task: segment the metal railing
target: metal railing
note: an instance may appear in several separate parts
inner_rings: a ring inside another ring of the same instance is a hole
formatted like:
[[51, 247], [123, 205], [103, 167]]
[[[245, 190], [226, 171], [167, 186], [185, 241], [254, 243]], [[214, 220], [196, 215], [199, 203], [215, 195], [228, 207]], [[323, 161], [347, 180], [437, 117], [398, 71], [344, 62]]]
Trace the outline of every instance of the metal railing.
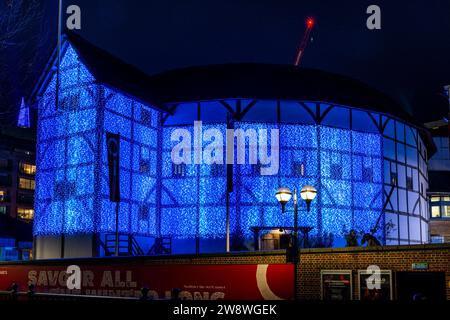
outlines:
[[0, 301], [47, 301], [51, 300], [60, 301], [69, 301], [90, 300], [113, 301], [121, 300], [136, 301], [144, 301], [167, 300], [179, 300], [178, 297], [181, 290], [177, 288], [171, 288], [171, 299], [163, 298], [153, 299], [155, 298], [147, 296], [150, 290], [145, 287], [141, 288], [139, 297], [113, 296], [92, 295], [72, 294], [49, 293], [35, 292], [33, 285], [29, 286], [29, 291], [18, 291], [17, 287], [14, 283], [11, 290], [4, 291], [0, 291]]

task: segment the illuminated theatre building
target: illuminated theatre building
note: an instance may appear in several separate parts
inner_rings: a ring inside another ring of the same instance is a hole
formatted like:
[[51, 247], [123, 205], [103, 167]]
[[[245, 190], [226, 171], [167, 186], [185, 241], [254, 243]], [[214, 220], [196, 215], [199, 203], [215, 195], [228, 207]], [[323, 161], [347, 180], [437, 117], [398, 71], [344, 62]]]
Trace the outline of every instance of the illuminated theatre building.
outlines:
[[[225, 252], [226, 213], [229, 208], [231, 239], [239, 235], [250, 242], [253, 236], [251, 227], [293, 226], [292, 200], [288, 205], [284, 214], [274, 195], [279, 186], [300, 189], [303, 185], [313, 185], [318, 192], [308, 213], [304, 203], [299, 202], [299, 225], [312, 227], [310, 236], [332, 232], [338, 242], [344, 228], [367, 232], [377, 225], [377, 236], [385, 245], [428, 243], [427, 158], [435, 149], [425, 130], [414, 124], [398, 105], [378, 92], [354, 80], [325, 72], [284, 65], [236, 64], [195, 67], [171, 71], [150, 77], [74, 35], [69, 35], [64, 42], [61, 58], [59, 108], [55, 106], [56, 78], [54, 57], [35, 90], [39, 110], [38, 129], [36, 192], [34, 229], [36, 258], [98, 256], [109, 255], [108, 238], [115, 233], [116, 205], [109, 198], [108, 167], [105, 132], [120, 133], [120, 177], [119, 232], [133, 250], [128, 254], [147, 254], [156, 240], [171, 239], [171, 253]], [[279, 171], [277, 175], [260, 175], [261, 164], [235, 164], [227, 171], [227, 165], [187, 164], [175, 165], [171, 160], [171, 134], [175, 128], [185, 128], [193, 132], [194, 121], [202, 120], [203, 129], [214, 128], [225, 134], [227, 124], [235, 129], [279, 129], [280, 156]], [[233, 183], [227, 198], [227, 181]]]

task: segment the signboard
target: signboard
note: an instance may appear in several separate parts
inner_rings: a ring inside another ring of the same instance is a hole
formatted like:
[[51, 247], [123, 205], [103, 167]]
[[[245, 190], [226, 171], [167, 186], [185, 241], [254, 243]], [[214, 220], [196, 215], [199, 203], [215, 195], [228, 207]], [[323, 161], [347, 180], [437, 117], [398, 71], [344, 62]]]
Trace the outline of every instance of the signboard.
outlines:
[[[181, 290], [180, 299], [209, 300], [225, 299], [230, 300], [262, 300], [293, 299], [293, 264], [263, 264], [193, 265], [143, 264], [141, 259], [136, 263], [128, 261], [120, 263], [114, 263], [108, 259], [108, 265], [103, 265], [99, 263], [75, 261], [50, 265], [30, 264], [8, 265], [0, 265], [0, 291], [10, 290], [12, 283], [17, 283], [20, 291], [27, 291], [29, 282], [35, 284], [37, 292], [42, 292], [60, 294], [80, 294], [85, 295], [108, 296], [141, 297], [141, 287], [150, 288], [149, 297], [156, 299], [163, 299], [170, 298], [172, 288], [177, 288]], [[68, 265], [78, 265], [81, 270], [81, 288], [70, 290], [66, 283], [69, 277], [66, 272]]]
[[384, 301], [393, 300], [392, 274], [391, 270], [380, 270], [379, 278], [379, 282], [380, 288], [378, 289], [375, 288], [371, 289], [368, 288], [368, 280], [371, 284], [373, 280], [369, 279], [369, 277], [373, 276], [373, 273], [366, 270], [358, 270], [358, 282], [359, 286], [358, 289], [359, 299], [369, 301]]
[[321, 270], [321, 294], [322, 300], [352, 300], [352, 270]]
[[420, 262], [422, 263], [412, 263], [412, 269], [417, 269], [421, 270], [428, 269], [428, 263], [424, 262]]
[[110, 201], [115, 202], [120, 202], [120, 189], [119, 172], [120, 138], [119, 134], [114, 134], [106, 131], [106, 142], [108, 163], [109, 173], [109, 181], [110, 197]]

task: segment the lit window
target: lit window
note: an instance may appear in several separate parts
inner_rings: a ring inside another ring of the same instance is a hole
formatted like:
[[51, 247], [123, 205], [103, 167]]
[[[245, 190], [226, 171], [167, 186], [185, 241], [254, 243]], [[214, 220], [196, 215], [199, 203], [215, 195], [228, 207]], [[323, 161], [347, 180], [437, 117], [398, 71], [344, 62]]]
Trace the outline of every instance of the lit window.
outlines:
[[446, 201], [450, 202], [450, 197], [446, 196], [447, 197], [443, 197], [442, 200], [442, 201]]
[[443, 217], [448, 218], [450, 218], [450, 205], [445, 205], [441, 208], [443, 208]]
[[7, 207], [5, 206], [0, 206], [0, 214], [7, 214]]
[[2, 202], [6, 201], [7, 195], [7, 191], [3, 190], [0, 190], [0, 202]]
[[440, 207], [438, 206], [432, 206], [431, 208], [432, 218], [440, 218]]
[[19, 188], [21, 189], [25, 189], [34, 190], [35, 188], [35, 180], [23, 178], [19, 178]]
[[21, 173], [27, 174], [30, 175], [35, 175], [36, 173], [36, 166], [33, 164], [25, 163], [21, 163], [20, 165], [20, 169]]
[[431, 202], [439, 202], [440, 200], [440, 198], [435, 196], [434, 196], [432, 197], [431, 198]]
[[17, 208], [17, 215], [20, 219], [27, 220], [32, 220], [34, 216], [34, 211], [33, 209], [23, 208]]

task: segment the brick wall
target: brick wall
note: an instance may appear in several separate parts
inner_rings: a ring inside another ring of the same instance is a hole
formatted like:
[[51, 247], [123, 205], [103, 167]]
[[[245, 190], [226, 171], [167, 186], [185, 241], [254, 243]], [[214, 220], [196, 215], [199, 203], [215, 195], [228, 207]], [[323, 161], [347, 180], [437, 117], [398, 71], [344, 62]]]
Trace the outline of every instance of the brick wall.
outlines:
[[[320, 299], [321, 282], [320, 275], [321, 270], [353, 270], [353, 297], [357, 299], [357, 270], [365, 269], [370, 265], [378, 265], [381, 269], [392, 270], [393, 273], [400, 271], [430, 272], [434, 271], [445, 272], [446, 280], [446, 284], [447, 300], [450, 300], [450, 244], [434, 244], [430, 245], [398, 246], [392, 246], [376, 248], [349, 248], [327, 249], [312, 249], [302, 250], [300, 256], [301, 262], [299, 266], [299, 282], [298, 287], [300, 299]], [[412, 270], [412, 263], [424, 262], [428, 263], [428, 270]]]
[[450, 242], [450, 220], [430, 220], [429, 227], [430, 229], [430, 233], [432, 236], [435, 235], [443, 236], [445, 242]]
[[[299, 299], [321, 299], [321, 270], [352, 270], [353, 280], [353, 297], [357, 299], [357, 271], [365, 269], [370, 265], [377, 265], [383, 270], [392, 270], [393, 274], [400, 271], [431, 272], [437, 271], [445, 273], [447, 300], [450, 300], [450, 244], [429, 244], [425, 245], [401, 246], [392, 246], [369, 248], [364, 247], [350, 248], [318, 249], [301, 249], [300, 254], [300, 263], [298, 267], [298, 291]], [[88, 263], [107, 265], [113, 263], [137, 263], [141, 265], [152, 264], [269, 264], [286, 263], [286, 255], [284, 250], [279, 251], [257, 252], [247, 252], [223, 254], [177, 255], [162, 257], [147, 257], [92, 258]], [[37, 260], [25, 262], [4, 262], [0, 264], [57, 264], [59, 260]], [[412, 270], [412, 263], [424, 262], [428, 263], [428, 270]], [[65, 264], [72, 262], [77, 265], [77, 259], [64, 259]], [[393, 283], [395, 289], [395, 281]]]
[[[365, 247], [322, 249], [302, 249], [300, 253], [300, 263], [298, 267], [298, 294], [300, 299], [321, 299], [321, 270], [352, 270], [353, 282], [353, 298], [357, 299], [358, 278], [357, 271], [365, 269], [370, 265], [377, 265], [383, 270], [392, 270], [393, 276], [398, 271], [431, 272], [437, 271], [445, 273], [447, 298], [450, 301], [450, 244], [429, 244], [425, 245], [399, 246], [392, 246], [369, 248]], [[193, 264], [259, 264], [286, 263], [286, 256], [284, 251], [270, 251], [268, 252], [253, 252], [222, 254], [211, 254], [176, 256], [162, 259], [161, 257], [149, 258], [143, 258], [143, 263]], [[429, 264], [427, 270], [412, 270], [412, 264], [425, 262]], [[395, 279], [392, 285], [395, 289]]]

